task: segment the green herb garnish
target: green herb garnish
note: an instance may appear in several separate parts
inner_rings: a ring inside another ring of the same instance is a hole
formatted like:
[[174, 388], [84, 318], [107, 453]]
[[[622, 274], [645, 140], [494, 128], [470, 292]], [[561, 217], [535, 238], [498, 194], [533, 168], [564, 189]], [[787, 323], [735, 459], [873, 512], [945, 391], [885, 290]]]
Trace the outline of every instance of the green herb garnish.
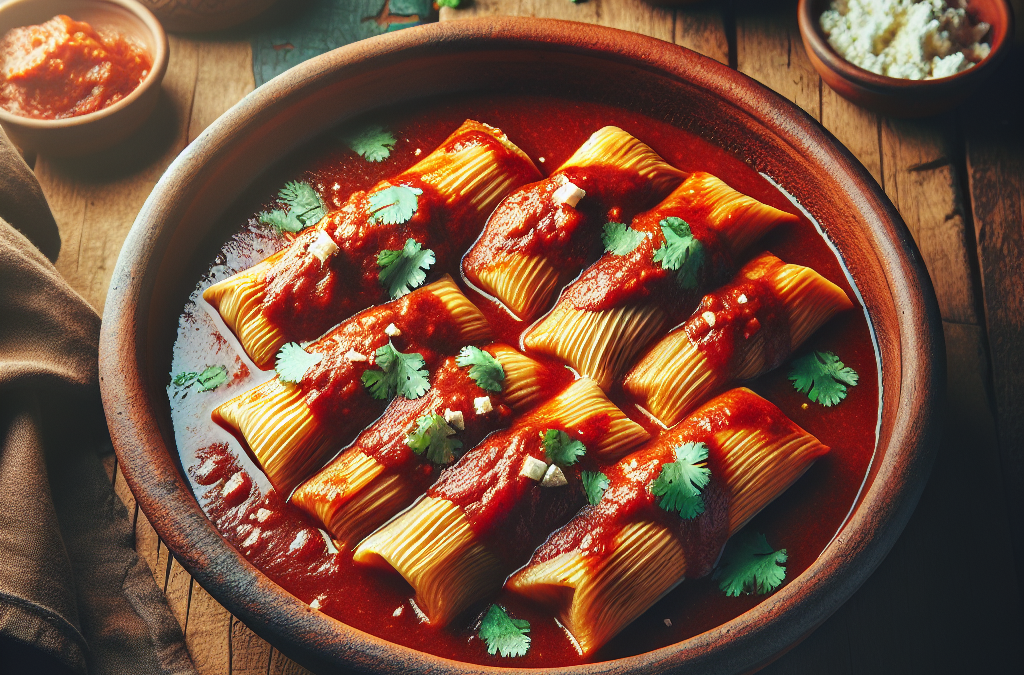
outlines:
[[202, 372], [183, 372], [174, 377], [172, 381], [174, 385], [181, 387], [187, 387], [195, 385], [199, 392], [206, 392], [214, 390], [228, 380], [228, 370], [224, 365], [207, 366]]
[[714, 574], [714, 579], [720, 579], [719, 588], [729, 596], [737, 596], [754, 593], [767, 594], [777, 589], [785, 578], [787, 555], [786, 549], [776, 551], [771, 548], [764, 534], [749, 531], [732, 538], [723, 554], [720, 566]]
[[705, 252], [702, 243], [693, 235], [689, 224], [681, 218], [671, 216], [659, 222], [666, 241], [654, 253], [653, 260], [667, 270], [675, 271], [678, 283], [682, 288], [692, 290], [698, 286], [698, 274], [705, 258]]
[[461, 6], [461, 0], [437, 0], [438, 7], [442, 7], [457, 8]]
[[710, 477], [710, 469], [698, 465], [699, 462], [707, 461], [709, 448], [703, 443], [687, 442], [675, 448], [676, 461], [664, 464], [659, 475], [651, 484], [651, 491], [653, 495], [660, 497], [659, 504], [662, 509], [668, 512], [676, 512], [684, 519], [691, 519], [704, 512], [705, 505], [700, 492], [708, 484]]
[[860, 376], [851, 368], [844, 365], [833, 352], [815, 352], [793, 360], [789, 378], [797, 391], [807, 394], [809, 399], [826, 407], [830, 407], [844, 400], [847, 394], [847, 387], [857, 386]]
[[441, 415], [435, 414], [428, 414], [418, 418], [416, 429], [407, 435], [407, 445], [418, 455], [426, 454], [427, 459], [435, 464], [444, 465], [451, 463], [455, 458], [455, 452], [462, 447], [462, 442], [451, 437], [456, 433]]
[[457, 365], [461, 367], [470, 367], [469, 375], [481, 389], [494, 392], [501, 392], [505, 375], [502, 365], [497, 359], [487, 352], [474, 346], [467, 346], [462, 348], [456, 360]]
[[597, 472], [585, 470], [582, 473], [582, 480], [588, 500], [591, 505], [595, 505], [602, 499], [605, 492], [610, 485], [609, 480], [603, 472]]
[[395, 299], [406, 295], [413, 289], [421, 285], [426, 280], [426, 272], [434, 263], [436, 259], [432, 249], [423, 249], [421, 245], [413, 239], [409, 237], [401, 250], [383, 250], [378, 253], [377, 260], [380, 270], [378, 277], [380, 282], [388, 291], [391, 298]]
[[626, 224], [614, 222], [609, 222], [604, 225], [602, 239], [606, 252], [616, 255], [627, 255], [636, 249], [645, 237], [644, 233], [633, 229]]
[[366, 370], [361, 377], [362, 384], [368, 388], [372, 397], [379, 400], [384, 400], [400, 395], [408, 399], [417, 399], [429, 389], [428, 376], [423, 357], [418, 353], [406, 354], [398, 351], [390, 342], [375, 351], [375, 364], [379, 369]]
[[547, 429], [541, 435], [547, 461], [563, 466], [570, 466], [586, 453], [585, 445], [580, 441], [573, 439], [564, 431], [556, 429]]
[[369, 162], [379, 162], [388, 158], [397, 141], [394, 136], [381, 125], [371, 125], [361, 131], [343, 137], [346, 144], [355, 152]]
[[524, 656], [529, 649], [531, 640], [528, 634], [530, 630], [529, 621], [513, 619], [499, 605], [492, 605], [482, 619], [478, 635], [487, 645], [488, 653], [492, 655], [499, 652], [502, 657], [513, 657]]
[[402, 224], [410, 220], [418, 207], [418, 196], [422, 194], [422, 189], [399, 185], [386, 188], [372, 194], [368, 198], [370, 214], [369, 218], [371, 222], [375, 222], [392, 225]]
[[274, 227], [278, 233], [291, 232], [296, 232], [316, 223], [326, 215], [328, 209], [314, 189], [309, 183], [298, 181], [290, 181], [278, 192], [278, 200], [288, 207], [287, 210], [279, 209], [268, 212], [262, 212], [257, 215], [258, 222]]
[[282, 346], [277, 355], [275, 365], [275, 370], [280, 381], [293, 384], [301, 382], [307, 372], [314, 366], [321, 362], [323, 358], [323, 353], [311, 353], [306, 351], [297, 343], [292, 342]]

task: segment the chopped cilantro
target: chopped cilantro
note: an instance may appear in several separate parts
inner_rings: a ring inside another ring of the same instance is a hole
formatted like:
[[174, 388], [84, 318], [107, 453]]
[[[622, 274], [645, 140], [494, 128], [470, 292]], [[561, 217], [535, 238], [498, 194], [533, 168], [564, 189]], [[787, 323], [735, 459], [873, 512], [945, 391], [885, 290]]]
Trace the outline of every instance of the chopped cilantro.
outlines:
[[355, 152], [369, 162], [379, 162], [388, 158], [397, 141], [394, 136], [381, 125], [371, 125], [360, 131], [344, 137], [346, 144]]
[[397, 394], [409, 399], [416, 399], [425, 394], [429, 387], [424, 358], [418, 353], [406, 354], [398, 351], [390, 342], [375, 351], [375, 364], [380, 370], [368, 370], [363, 373], [361, 380], [375, 399], [382, 400], [392, 398]]
[[748, 530], [732, 538], [723, 554], [721, 563], [714, 575], [714, 579], [721, 579], [719, 587], [728, 596], [738, 596], [745, 593], [767, 594], [777, 589], [785, 578], [787, 555], [786, 548], [775, 552], [768, 543], [765, 535]]
[[276, 357], [275, 369], [281, 382], [296, 384], [301, 382], [307, 372], [314, 366], [321, 362], [323, 358], [323, 353], [310, 353], [306, 351], [297, 343], [292, 342], [282, 346]]
[[651, 491], [653, 495], [660, 497], [659, 504], [663, 510], [670, 512], [678, 512], [682, 519], [691, 519], [704, 512], [705, 505], [699, 491], [708, 484], [710, 477], [710, 469], [696, 465], [708, 458], [708, 447], [703, 443], [687, 442], [675, 448], [676, 461], [664, 464], [659, 475], [651, 484]]
[[438, 7], [442, 7], [457, 8], [461, 6], [461, 0], [437, 0]]
[[624, 223], [609, 222], [604, 225], [602, 239], [606, 252], [616, 255], [627, 255], [637, 248], [644, 239], [644, 233], [633, 229]]
[[548, 429], [541, 434], [547, 460], [562, 466], [570, 466], [586, 453], [585, 445], [580, 441], [573, 439], [564, 431], [555, 429]]
[[589, 504], [595, 505], [602, 499], [605, 492], [609, 486], [609, 480], [603, 472], [597, 472], [585, 470], [582, 473], [582, 480]]
[[368, 198], [370, 210], [370, 221], [392, 225], [402, 224], [410, 220], [418, 207], [418, 196], [422, 194], [422, 189], [399, 185], [386, 188], [372, 194]]
[[417, 428], [407, 435], [407, 445], [418, 455], [426, 454], [427, 459], [435, 464], [443, 465], [451, 463], [455, 457], [455, 452], [462, 447], [462, 442], [451, 437], [456, 433], [441, 415], [435, 414], [428, 414], [420, 417], [417, 421]]
[[314, 189], [309, 183], [298, 181], [290, 181], [278, 193], [278, 200], [288, 207], [287, 211], [282, 209], [278, 209], [268, 212], [262, 212], [257, 215], [259, 222], [274, 227], [278, 233], [289, 232], [297, 232], [317, 222], [327, 214], [327, 208]]
[[833, 352], [815, 352], [793, 360], [789, 378], [797, 391], [807, 394], [809, 399], [829, 408], [845, 399], [848, 386], [857, 386], [860, 377], [853, 369], [844, 365]]
[[380, 270], [378, 277], [381, 284], [387, 288], [392, 299], [404, 296], [424, 282], [426, 278], [426, 272], [434, 263], [436, 259], [432, 249], [423, 249], [421, 245], [410, 237], [405, 243], [403, 248], [398, 250], [383, 250], [378, 253], [377, 260]]
[[530, 630], [529, 621], [513, 619], [499, 605], [492, 605], [483, 617], [479, 630], [479, 637], [486, 643], [489, 654], [499, 653], [503, 657], [511, 657], [524, 656], [529, 649], [531, 640], [528, 634]]
[[461, 367], [470, 367], [469, 375], [481, 389], [496, 392], [501, 392], [505, 374], [499, 361], [486, 351], [473, 346], [467, 346], [462, 348], [456, 360], [457, 365]]
[[212, 391], [228, 380], [228, 370], [224, 365], [207, 366], [202, 372], [186, 372], [180, 373], [173, 378], [173, 385], [181, 387], [188, 387], [196, 384], [198, 391], [205, 392]]
[[667, 270], [676, 271], [677, 281], [683, 289], [695, 289], [698, 283], [698, 273], [704, 261], [705, 254], [703, 244], [692, 235], [690, 225], [679, 217], [670, 217], [659, 222], [666, 241], [655, 251], [653, 260]]

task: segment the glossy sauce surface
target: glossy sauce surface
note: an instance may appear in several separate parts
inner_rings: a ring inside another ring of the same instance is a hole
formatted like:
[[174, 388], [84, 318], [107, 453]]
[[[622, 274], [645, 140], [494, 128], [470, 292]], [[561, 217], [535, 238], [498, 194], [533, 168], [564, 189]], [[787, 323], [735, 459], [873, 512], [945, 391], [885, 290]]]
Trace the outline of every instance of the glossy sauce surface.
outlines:
[[[252, 367], [214, 311], [198, 300], [201, 288], [246, 268], [282, 247], [286, 242], [255, 222], [255, 214], [271, 206], [274, 194], [287, 180], [306, 180], [314, 186], [331, 210], [340, 207], [352, 193], [405, 170], [469, 118], [499, 127], [547, 173], [561, 165], [594, 131], [607, 124], [618, 125], [654, 148], [668, 162], [686, 171], [703, 170], [718, 176], [734, 188], [778, 208], [800, 215], [787, 197], [754, 170], [710, 144], [670, 126], [632, 112], [595, 103], [522, 96], [490, 97], [421, 104], [417, 110], [374, 115], [372, 123], [385, 122], [398, 141], [388, 161], [372, 164], [356, 156], [333, 134], [327, 134], [272, 168], [224, 216], [223, 231], [232, 233], [184, 310], [175, 346], [171, 376], [211, 365], [226, 365], [233, 378], [212, 393], [168, 385], [178, 449], [200, 503], [226, 538], [259, 569], [305, 602], [317, 602], [321, 611], [356, 628], [419, 650], [472, 663], [526, 667], [569, 665], [584, 662], [567, 636], [549, 614], [508, 593], [472, 608], [442, 631], [422, 624], [411, 601], [414, 592], [398, 574], [352, 566], [350, 551], [336, 552], [309, 518], [276, 494], [233, 437], [209, 421], [212, 408], [272, 376]], [[786, 584], [808, 567], [836, 534], [856, 500], [874, 453], [878, 415], [878, 376], [875, 352], [862, 308], [858, 306], [827, 323], [798, 351], [831, 350], [860, 374], [860, 382], [840, 405], [826, 409], [792, 389], [786, 365], [746, 385], [778, 406], [789, 418], [833, 449], [747, 526], [766, 534], [770, 545], [788, 550]], [[726, 598], [709, 577], [686, 580], [587, 661], [602, 661], [656, 649], [711, 629], [755, 606], [761, 597]], [[778, 227], [752, 254], [768, 249], [786, 262], [810, 266], [856, 298], [837, 258], [812, 223], [801, 215], [798, 222]], [[530, 620], [532, 645], [526, 657], [509, 659], [489, 655], [475, 631], [481, 615], [492, 600], [504, 605], [512, 616]], [[526, 325], [463, 283], [459, 284], [490, 319], [496, 339], [516, 346]], [[657, 438], [661, 430], [613, 390], [611, 397]], [[458, 274], [458, 260], [450, 267], [431, 271]]]
[[39, 119], [61, 119], [99, 111], [126, 97], [145, 79], [152, 66], [152, 58], [143, 47], [131, 39], [117, 33], [101, 34], [86, 22], [75, 21], [66, 15], [59, 15], [42, 24], [11, 29], [0, 40], [0, 106], [13, 114]]

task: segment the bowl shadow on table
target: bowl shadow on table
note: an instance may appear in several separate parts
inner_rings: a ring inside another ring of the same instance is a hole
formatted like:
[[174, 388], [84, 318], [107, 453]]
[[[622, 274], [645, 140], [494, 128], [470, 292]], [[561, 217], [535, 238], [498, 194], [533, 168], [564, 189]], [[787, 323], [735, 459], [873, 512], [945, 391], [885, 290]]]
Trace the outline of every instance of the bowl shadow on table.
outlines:
[[182, 122], [178, 111], [167, 91], [162, 89], [155, 110], [139, 129], [127, 138], [108, 148], [85, 155], [74, 157], [47, 157], [47, 161], [62, 172], [71, 175], [84, 182], [107, 183], [117, 179], [137, 175], [170, 151], [177, 139]]

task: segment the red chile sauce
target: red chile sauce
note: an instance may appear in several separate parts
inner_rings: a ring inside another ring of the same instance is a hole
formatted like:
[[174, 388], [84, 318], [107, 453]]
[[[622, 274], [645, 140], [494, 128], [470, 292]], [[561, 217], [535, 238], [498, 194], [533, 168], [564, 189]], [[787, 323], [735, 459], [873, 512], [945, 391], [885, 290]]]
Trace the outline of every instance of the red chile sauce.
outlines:
[[[414, 592], [398, 574], [352, 566], [350, 552], [332, 553], [312, 521], [298, 509], [284, 503], [232, 436], [211, 422], [210, 411], [220, 403], [271, 377], [270, 373], [246, 369], [248, 360], [212, 310], [197, 303], [202, 287], [252, 265], [282, 247], [286, 242], [255, 223], [255, 213], [274, 206], [273, 195], [288, 180], [309, 180], [332, 210], [340, 207], [353, 191], [367, 189], [378, 181], [405, 170], [469, 118], [499, 127], [547, 173], [558, 167], [598, 128], [613, 123], [638, 137], [681, 170], [705, 170], [759, 200], [799, 216], [798, 222], [778, 227], [761, 245], [786, 262], [811, 266], [858, 301], [835, 254], [815, 228], [771, 182], [725, 152], [681, 130], [633, 112], [601, 104], [516, 95], [501, 97], [450, 99], [443, 103], [423, 103], [417, 110], [375, 115], [372, 123], [385, 123], [399, 140], [389, 160], [372, 164], [361, 160], [330, 134], [298, 151], [258, 180], [225, 216], [226, 226], [236, 233], [221, 250], [182, 313], [170, 375], [225, 364], [234, 377], [212, 393], [168, 385], [177, 444], [198, 500], [222, 534], [264, 573], [305, 602], [318, 601], [321, 611], [354, 627], [417, 650], [472, 663], [528, 667], [572, 665], [584, 661], [549, 614], [508, 593], [472, 608], [442, 631], [422, 625], [409, 603]], [[858, 495], [874, 453], [879, 395], [875, 350], [863, 311], [859, 306], [831, 320], [800, 350], [831, 350], [861, 375], [843, 403], [828, 409], [811, 402], [789, 384], [785, 366], [746, 384], [831, 448], [809, 471], [747, 526], [766, 535], [771, 546], [788, 549], [787, 584], [811, 565], [843, 524]], [[718, 626], [759, 604], [760, 596], [727, 598], [709, 577], [686, 580], [587, 661], [608, 660], [660, 648]], [[474, 632], [480, 616], [492, 600], [504, 605], [514, 617], [531, 621], [531, 648], [525, 657], [512, 659], [490, 656]], [[498, 339], [516, 345], [525, 326], [463, 283], [468, 295], [489, 317]], [[613, 390], [612, 398], [656, 437], [661, 431]]]
[[152, 57], [135, 41], [116, 33], [98, 33], [89, 23], [76, 21], [65, 15], [59, 15], [43, 24], [16, 28], [9, 31], [0, 39], [0, 106], [16, 115], [38, 119], [59, 119], [77, 116], [101, 110], [124, 98], [140, 85], [152, 68]]

